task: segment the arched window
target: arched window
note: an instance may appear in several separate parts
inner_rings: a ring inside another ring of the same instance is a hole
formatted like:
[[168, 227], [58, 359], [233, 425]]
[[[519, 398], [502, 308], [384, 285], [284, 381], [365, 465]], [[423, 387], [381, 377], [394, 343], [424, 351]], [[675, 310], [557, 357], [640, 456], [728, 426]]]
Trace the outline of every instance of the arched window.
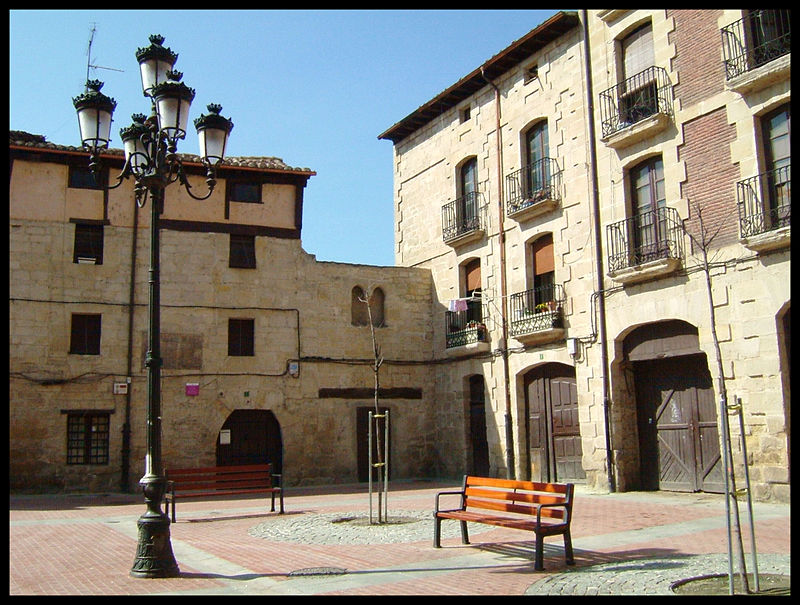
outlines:
[[364, 289], [359, 286], [355, 286], [351, 292], [351, 321], [352, 325], [361, 326], [365, 326], [369, 325], [369, 315], [372, 314], [372, 325], [378, 327], [384, 326], [385, 322], [384, 312], [385, 300], [385, 296], [383, 290], [377, 287], [372, 290], [369, 300], [369, 311], [367, 305], [364, 301], [365, 297]]
[[527, 173], [525, 197], [535, 199], [550, 186], [550, 168], [548, 160], [549, 154], [548, 129], [547, 120], [542, 120], [528, 130], [525, 136], [525, 150], [526, 156], [525, 161], [528, 168]]
[[663, 257], [667, 238], [665, 184], [663, 162], [659, 155], [638, 164], [629, 171], [634, 251], [639, 263]]

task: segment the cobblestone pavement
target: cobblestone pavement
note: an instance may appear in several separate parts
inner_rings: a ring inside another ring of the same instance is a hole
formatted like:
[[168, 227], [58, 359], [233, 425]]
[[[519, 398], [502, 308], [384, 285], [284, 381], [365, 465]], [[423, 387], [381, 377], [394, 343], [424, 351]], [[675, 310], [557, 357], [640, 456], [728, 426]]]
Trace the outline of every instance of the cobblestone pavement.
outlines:
[[[26, 496], [10, 496], [9, 592], [13, 595], [86, 595], [143, 594], [222, 595], [226, 594], [343, 595], [511, 595], [670, 594], [673, 582], [705, 575], [728, 573], [724, 496], [654, 492], [595, 494], [577, 486], [572, 532], [576, 566], [566, 566], [560, 536], [545, 541], [545, 572], [533, 571], [534, 539], [524, 532], [470, 523], [470, 545], [461, 544], [458, 523], [442, 523], [442, 549], [432, 547], [434, 496], [439, 491], [453, 488], [454, 482], [400, 481], [390, 484], [388, 524], [369, 525], [369, 501], [365, 485], [287, 489], [284, 515], [269, 512], [262, 498], [236, 498], [178, 503], [178, 521], [170, 526], [173, 551], [180, 568], [179, 578], [143, 579], [129, 576], [136, 548], [138, 517], [145, 511], [141, 496], [126, 494]], [[790, 575], [790, 505], [754, 504], [758, 573]], [[741, 506], [745, 548], [749, 553], [750, 537], [745, 508]], [[748, 572], [752, 572], [752, 557], [747, 555]]]

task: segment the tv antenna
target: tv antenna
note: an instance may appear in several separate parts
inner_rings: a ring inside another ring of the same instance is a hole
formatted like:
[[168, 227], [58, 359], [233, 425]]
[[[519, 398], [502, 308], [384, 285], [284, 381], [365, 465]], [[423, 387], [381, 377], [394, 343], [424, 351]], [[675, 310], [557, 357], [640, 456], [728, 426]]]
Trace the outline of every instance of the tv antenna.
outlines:
[[89, 77], [90, 69], [102, 69], [120, 72], [124, 72], [124, 70], [105, 66], [96, 65], [92, 63], [91, 51], [94, 37], [96, 30], [96, 23], [92, 23], [90, 38], [88, 43], [87, 54], [87, 67], [86, 80], [88, 83]]

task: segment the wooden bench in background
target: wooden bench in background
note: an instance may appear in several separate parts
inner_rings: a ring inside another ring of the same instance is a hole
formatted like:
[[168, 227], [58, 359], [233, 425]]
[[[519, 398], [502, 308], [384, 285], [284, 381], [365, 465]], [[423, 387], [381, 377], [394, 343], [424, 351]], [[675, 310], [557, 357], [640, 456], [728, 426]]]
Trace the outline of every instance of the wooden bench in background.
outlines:
[[[543, 539], [547, 536], [563, 534], [566, 562], [569, 566], [574, 564], [570, 530], [574, 485], [511, 480], [470, 476], [465, 476], [461, 490], [440, 492], [436, 496], [435, 512], [434, 547], [440, 548], [440, 526], [443, 519], [460, 520], [463, 544], [469, 544], [467, 522], [483, 523], [503, 527], [533, 531], [536, 537], [535, 570], [543, 571]], [[460, 504], [457, 509], [440, 509], [440, 495], [460, 496]]]
[[253, 493], [269, 493], [271, 497], [271, 511], [275, 512], [275, 496], [279, 495], [280, 505], [280, 513], [284, 513], [283, 491], [281, 485], [281, 475], [272, 473], [270, 464], [174, 469], [166, 469], [167, 491], [165, 497], [167, 508], [172, 504], [172, 522], [176, 522], [175, 504], [176, 499], [217, 497]]

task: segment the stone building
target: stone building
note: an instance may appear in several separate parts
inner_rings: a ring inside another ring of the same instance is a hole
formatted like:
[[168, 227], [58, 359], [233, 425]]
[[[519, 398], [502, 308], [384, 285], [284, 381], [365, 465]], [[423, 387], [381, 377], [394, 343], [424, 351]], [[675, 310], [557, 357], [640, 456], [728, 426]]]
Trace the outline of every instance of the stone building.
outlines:
[[[443, 475], [465, 470], [501, 476], [581, 482], [600, 490], [658, 489], [719, 492], [723, 487], [720, 427], [721, 374], [729, 407], [741, 400], [753, 494], [764, 501], [789, 499], [790, 201], [790, 22], [787, 10], [605, 10], [557, 13], [378, 136], [393, 143], [396, 265], [429, 269], [434, 282], [433, 353], [453, 359], [436, 372], [435, 397], [439, 425], [455, 428], [440, 434], [446, 448], [463, 455], [449, 457]], [[735, 467], [743, 479], [739, 417], [732, 408], [729, 418]]]
[[[730, 405], [740, 399], [754, 496], [761, 500], [788, 500], [790, 447], [790, 23], [787, 10], [596, 10], [555, 14], [378, 136], [394, 144], [395, 268], [320, 262], [301, 248], [303, 190], [313, 171], [289, 167], [276, 158], [232, 158], [220, 169], [218, 189], [207, 202], [194, 202], [179, 189], [167, 190], [162, 239], [163, 449], [167, 467], [272, 459], [289, 485], [365, 480], [365, 414], [372, 406], [372, 344], [360, 292], [376, 289], [374, 309], [383, 356], [380, 401], [391, 413], [391, 477], [456, 477], [463, 473], [578, 482], [598, 491], [647, 489], [721, 491], [720, 373]], [[144, 443], [148, 213], [137, 210], [130, 183], [106, 192], [86, 180], [86, 153], [22, 133], [10, 133], [10, 469], [12, 489], [113, 489], [134, 487], [143, 467]], [[729, 415], [737, 479], [743, 477], [739, 416]], [[104, 157], [108, 180], [122, 167], [122, 152]], [[195, 158], [184, 157], [200, 189], [204, 173]]]
[[[380, 406], [390, 410], [391, 476], [396, 478], [432, 475], [437, 441], [429, 386], [431, 282], [427, 269], [320, 262], [301, 248], [303, 191], [314, 171], [287, 166], [277, 158], [231, 158], [218, 170], [218, 184], [210, 199], [195, 202], [178, 186], [167, 187], [161, 222], [161, 290], [163, 457], [166, 468], [271, 461], [283, 472], [286, 485], [366, 481], [367, 441], [365, 418], [374, 405], [373, 348], [362, 291], [372, 292], [373, 318], [385, 361], [380, 371]], [[41, 136], [10, 132], [9, 324], [10, 328], [10, 489], [99, 490], [134, 489], [144, 470], [147, 387], [145, 359], [148, 320], [149, 208], [138, 209], [131, 180], [106, 192], [95, 185], [83, 150], [46, 142]], [[123, 165], [122, 152], [113, 150], [103, 157], [104, 179], [112, 184]], [[183, 156], [192, 186], [204, 191], [204, 170], [196, 157]]]

